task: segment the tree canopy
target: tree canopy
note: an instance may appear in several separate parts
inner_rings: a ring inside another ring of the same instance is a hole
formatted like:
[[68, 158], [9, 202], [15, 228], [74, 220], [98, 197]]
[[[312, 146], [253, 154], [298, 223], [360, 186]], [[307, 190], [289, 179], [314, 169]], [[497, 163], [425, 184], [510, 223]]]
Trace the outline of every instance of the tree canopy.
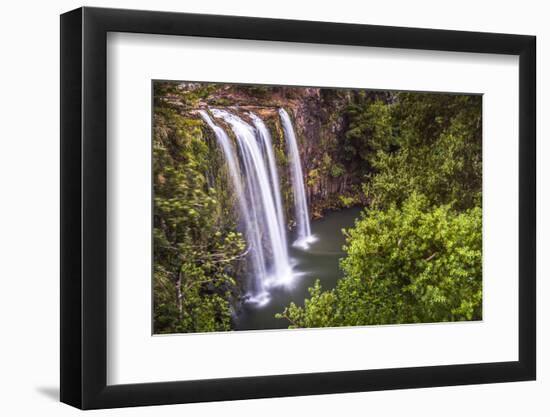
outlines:
[[344, 231], [346, 238], [345, 257], [340, 261], [344, 276], [333, 290], [324, 291], [318, 281], [309, 291], [310, 295], [302, 307], [292, 302], [278, 317], [287, 320], [291, 328], [476, 320], [482, 318], [482, 221], [481, 198], [482, 159], [481, 136], [481, 97], [443, 94], [397, 93], [384, 102], [378, 98], [367, 100], [363, 97], [348, 108], [349, 128], [345, 135], [349, 155], [358, 156], [365, 161], [363, 189], [369, 203], [354, 228]]
[[[234, 216], [230, 216], [231, 208], [225, 200], [223, 181], [215, 164], [216, 156], [203, 131], [200, 121], [187, 117], [180, 111], [178, 106], [191, 106], [201, 95], [197, 93], [178, 96], [178, 102], [159, 100], [155, 107], [153, 141], [154, 220], [154, 333], [219, 331], [231, 329], [231, 308], [233, 298], [239, 295], [240, 287], [235, 279], [240, 259], [245, 251], [245, 243], [241, 235], [235, 229]], [[164, 99], [169, 92], [177, 93], [170, 85], [160, 84], [157, 91]]]
[[323, 292], [319, 281], [310, 291], [310, 297], [301, 308], [292, 303], [280, 317], [288, 319], [292, 327], [324, 327], [469, 320], [481, 318], [481, 209], [477, 207], [455, 214], [448, 205], [431, 207], [426, 198], [417, 194], [412, 194], [399, 209], [394, 203], [386, 210], [374, 209], [365, 211], [355, 227], [346, 231], [346, 257], [340, 262], [346, 276], [339, 281], [335, 289]]
[[224, 159], [212, 132], [198, 116], [197, 110], [212, 106], [229, 106], [243, 116], [250, 107], [263, 116], [273, 138], [274, 153], [278, 165], [285, 213], [291, 225], [292, 197], [284, 137], [277, 113], [277, 107], [292, 108], [304, 171], [304, 181], [313, 217], [323, 216], [323, 211], [361, 205], [363, 209], [354, 226], [343, 231], [346, 241], [340, 265], [342, 277], [333, 289], [323, 288], [319, 281], [309, 289], [309, 298], [292, 303], [277, 315], [282, 325], [294, 328], [475, 320], [482, 319], [482, 97], [477, 95], [233, 85], [229, 84], [155, 82], [153, 90], [153, 163], [154, 333], [197, 332], [232, 330], [246, 290], [246, 257], [249, 246], [239, 231], [239, 216]]

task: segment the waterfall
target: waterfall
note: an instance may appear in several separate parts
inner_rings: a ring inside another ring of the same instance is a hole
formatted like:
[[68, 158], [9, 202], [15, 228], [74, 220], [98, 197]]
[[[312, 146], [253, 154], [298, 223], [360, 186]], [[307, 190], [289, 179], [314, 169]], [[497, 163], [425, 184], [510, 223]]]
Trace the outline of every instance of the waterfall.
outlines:
[[246, 236], [249, 242], [251, 255], [256, 258], [251, 273], [251, 285], [249, 289], [249, 301], [264, 304], [269, 301], [269, 295], [266, 290], [271, 286], [291, 284], [293, 273], [288, 254], [284, 218], [280, 195], [280, 189], [271, 140], [265, 125], [255, 122], [256, 129], [239, 117], [225, 110], [211, 109], [211, 113], [217, 118], [224, 120], [231, 128], [236, 138], [239, 158], [236, 157], [229, 138], [223, 129], [213, 123], [205, 112], [201, 112], [202, 117], [214, 131], [226, 157], [238, 200]]
[[263, 304], [269, 300], [265, 278], [267, 274], [263, 248], [261, 231], [257, 226], [258, 219], [254, 210], [248, 210], [247, 196], [244, 191], [237, 156], [229, 137], [223, 129], [215, 124], [206, 111], [200, 109], [199, 113], [203, 119], [214, 132], [217, 141], [222, 150], [226, 160], [232, 183], [239, 205], [241, 221], [244, 228], [244, 232], [249, 248], [248, 253], [250, 276], [251, 278], [248, 283], [248, 288], [253, 297], [258, 303]]
[[[278, 222], [281, 238], [283, 242], [287, 242], [286, 231], [286, 225], [281, 196], [279, 176], [277, 171], [277, 167], [273, 151], [272, 139], [269, 131], [262, 120], [256, 115], [250, 112], [249, 115], [251, 117], [252, 121], [258, 132], [264, 152], [267, 157], [271, 182], [271, 188], [275, 201]], [[285, 255], [288, 256], [287, 252], [286, 243], [284, 248], [285, 252]]]
[[287, 149], [289, 160], [291, 177], [293, 188], [295, 215], [297, 233], [294, 245], [303, 249], [307, 249], [311, 243], [315, 240], [311, 233], [309, 214], [304, 184], [304, 180], [300, 158], [295, 134], [290, 117], [282, 107], [279, 112], [287, 144]]

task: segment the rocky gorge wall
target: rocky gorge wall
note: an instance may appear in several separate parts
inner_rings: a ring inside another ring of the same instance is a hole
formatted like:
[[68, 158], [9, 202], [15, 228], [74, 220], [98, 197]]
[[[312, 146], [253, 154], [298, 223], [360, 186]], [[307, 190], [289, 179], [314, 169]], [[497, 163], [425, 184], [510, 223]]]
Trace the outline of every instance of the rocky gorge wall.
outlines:
[[[287, 218], [292, 224], [293, 206], [292, 188], [290, 182], [286, 141], [278, 112], [279, 108], [284, 108], [291, 117], [298, 142], [311, 218], [321, 218], [325, 211], [365, 203], [360, 185], [363, 179], [357, 175], [357, 163], [345, 157], [345, 133], [348, 126], [346, 118], [346, 110], [351, 98], [352, 92], [344, 90], [336, 92], [332, 89], [273, 87], [260, 87], [252, 86], [245, 88], [241, 86], [223, 85], [211, 92], [199, 102], [196, 108], [184, 110], [192, 117], [198, 118], [197, 109], [226, 108], [246, 121], [251, 122], [248, 112], [252, 112], [262, 118], [271, 133], [281, 184], [281, 189]], [[204, 135], [209, 138], [210, 146], [217, 146], [210, 128], [204, 124]], [[232, 138], [231, 128], [217, 118], [215, 123], [219, 123]]]

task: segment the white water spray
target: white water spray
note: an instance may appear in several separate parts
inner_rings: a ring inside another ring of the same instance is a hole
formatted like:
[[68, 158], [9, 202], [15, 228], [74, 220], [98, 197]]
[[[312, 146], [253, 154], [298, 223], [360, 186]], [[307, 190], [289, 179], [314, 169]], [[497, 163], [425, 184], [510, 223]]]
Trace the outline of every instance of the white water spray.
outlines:
[[[281, 238], [283, 242], [287, 242], [286, 231], [286, 225], [281, 196], [279, 177], [276, 164], [271, 136], [263, 120], [253, 113], [249, 113], [254, 125], [258, 131], [262, 146], [268, 161], [269, 171], [271, 182], [271, 187], [275, 202], [277, 214], [277, 218], [280, 231]], [[288, 256], [286, 245], [285, 246], [285, 254]]]
[[246, 195], [242, 182], [240, 170], [237, 156], [229, 137], [223, 129], [214, 123], [206, 111], [200, 110], [200, 115], [214, 132], [218, 143], [224, 154], [233, 187], [236, 194], [240, 210], [241, 221], [244, 227], [244, 231], [249, 247], [250, 273], [251, 278], [248, 284], [248, 289], [255, 301], [262, 305], [269, 301], [269, 295], [266, 288], [266, 279], [267, 273], [262, 242], [261, 229], [257, 227], [258, 219], [255, 211], [248, 211], [247, 193]]
[[291, 178], [293, 187], [295, 215], [297, 231], [297, 237], [293, 245], [306, 250], [312, 242], [316, 241], [311, 232], [309, 214], [304, 184], [304, 180], [296, 136], [293, 128], [291, 120], [287, 112], [281, 108], [279, 112], [287, 144], [287, 150], [289, 158]]
[[[281, 195], [279, 176], [270, 133], [261, 118], [252, 113], [248, 113], [253, 125], [227, 110], [211, 109], [211, 114], [227, 123], [235, 135], [236, 146], [223, 128], [212, 120], [208, 112], [199, 110], [201, 117], [215, 133], [216, 139], [224, 155], [231, 181], [238, 203], [240, 223], [248, 244], [248, 301], [261, 305], [267, 304], [270, 298], [269, 291], [270, 287], [291, 284], [294, 277], [288, 252], [286, 225]], [[279, 111], [285, 135], [290, 165], [291, 180], [293, 187], [297, 237], [294, 245], [306, 249], [314, 239], [311, 233], [302, 169], [295, 135], [290, 118], [283, 108]]]
[[[272, 190], [273, 183], [270, 179], [268, 166], [262, 152], [261, 145], [263, 139], [261, 134], [241, 118], [225, 110], [212, 109], [212, 114], [228, 123], [236, 137], [240, 159], [240, 172], [234, 176], [240, 175], [245, 185], [240, 198], [242, 202], [241, 209], [245, 214], [245, 220], [252, 235], [259, 236], [260, 244], [254, 247], [257, 252], [261, 252], [264, 263], [264, 271], [259, 271], [254, 278], [255, 283], [254, 287], [264, 290], [271, 286], [290, 284], [293, 278], [284, 231], [284, 218], [278, 214], [276, 199]], [[259, 294], [253, 291], [250, 295], [250, 301], [261, 303], [267, 302], [265, 294]], [[230, 170], [234, 169], [229, 166]]]

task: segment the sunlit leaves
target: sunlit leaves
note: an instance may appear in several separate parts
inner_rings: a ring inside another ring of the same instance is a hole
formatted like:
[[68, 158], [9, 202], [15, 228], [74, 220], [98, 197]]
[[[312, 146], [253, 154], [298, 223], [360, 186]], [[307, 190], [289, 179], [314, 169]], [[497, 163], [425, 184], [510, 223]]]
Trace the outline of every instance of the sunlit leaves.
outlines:
[[183, 115], [178, 109], [178, 105], [192, 105], [205, 93], [197, 88], [185, 94], [168, 86], [157, 91], [166, 99], [156, 101], [153, 138], [154, 222], [154, 323], [155, 333], [200, 332], [231, 329], [231, 303], [233, 298], [238, 296], [240, 289], [234, 278], [245, 246], [242, 236], [235, 232], [235, 219], [225, 214], [222, 202], [225, 198], [223, 181], [217, 179], [221, 171], [215, 171], [215, 160], [198, 120]]
[[[393, 202], [400, 204], [413, 192], [423, 193], [429, 200], [431, 204], [451, 204], [458, 209], [470, 208], [478, 203], [481, 189], [482, 160], [481, 145], [481, 97], [442, 94], [399, 93], [394, 104], [390, 105], [392, 118], [392, 138], [385, 141], [390, 147], [380, 147], [370, 154], [368, 159], [373, 171], [364, 188], [373, 206], [386, 206]], [[369, 140], [378, 143], [379, 139], [365, 137]]]
[[285, 318], [295, 327], [319, 327], [471, 320], [481, 319], [482, 280], [481, 267], [481, 209], [477, 207], [459, 213], [455, 212], [448, 206], [431, 207], [424, 196], [414, 194], [399, 208], [393, 203], [387, 210], [366, 210], [356, 226], [346, 232], [347, 243], [345, 249], [348, 255], [341, 261], [345, 276], [334, 290], [322, 292], [318, 283], [312, 288], [303, 308], [290, 305], [280, 317]]

